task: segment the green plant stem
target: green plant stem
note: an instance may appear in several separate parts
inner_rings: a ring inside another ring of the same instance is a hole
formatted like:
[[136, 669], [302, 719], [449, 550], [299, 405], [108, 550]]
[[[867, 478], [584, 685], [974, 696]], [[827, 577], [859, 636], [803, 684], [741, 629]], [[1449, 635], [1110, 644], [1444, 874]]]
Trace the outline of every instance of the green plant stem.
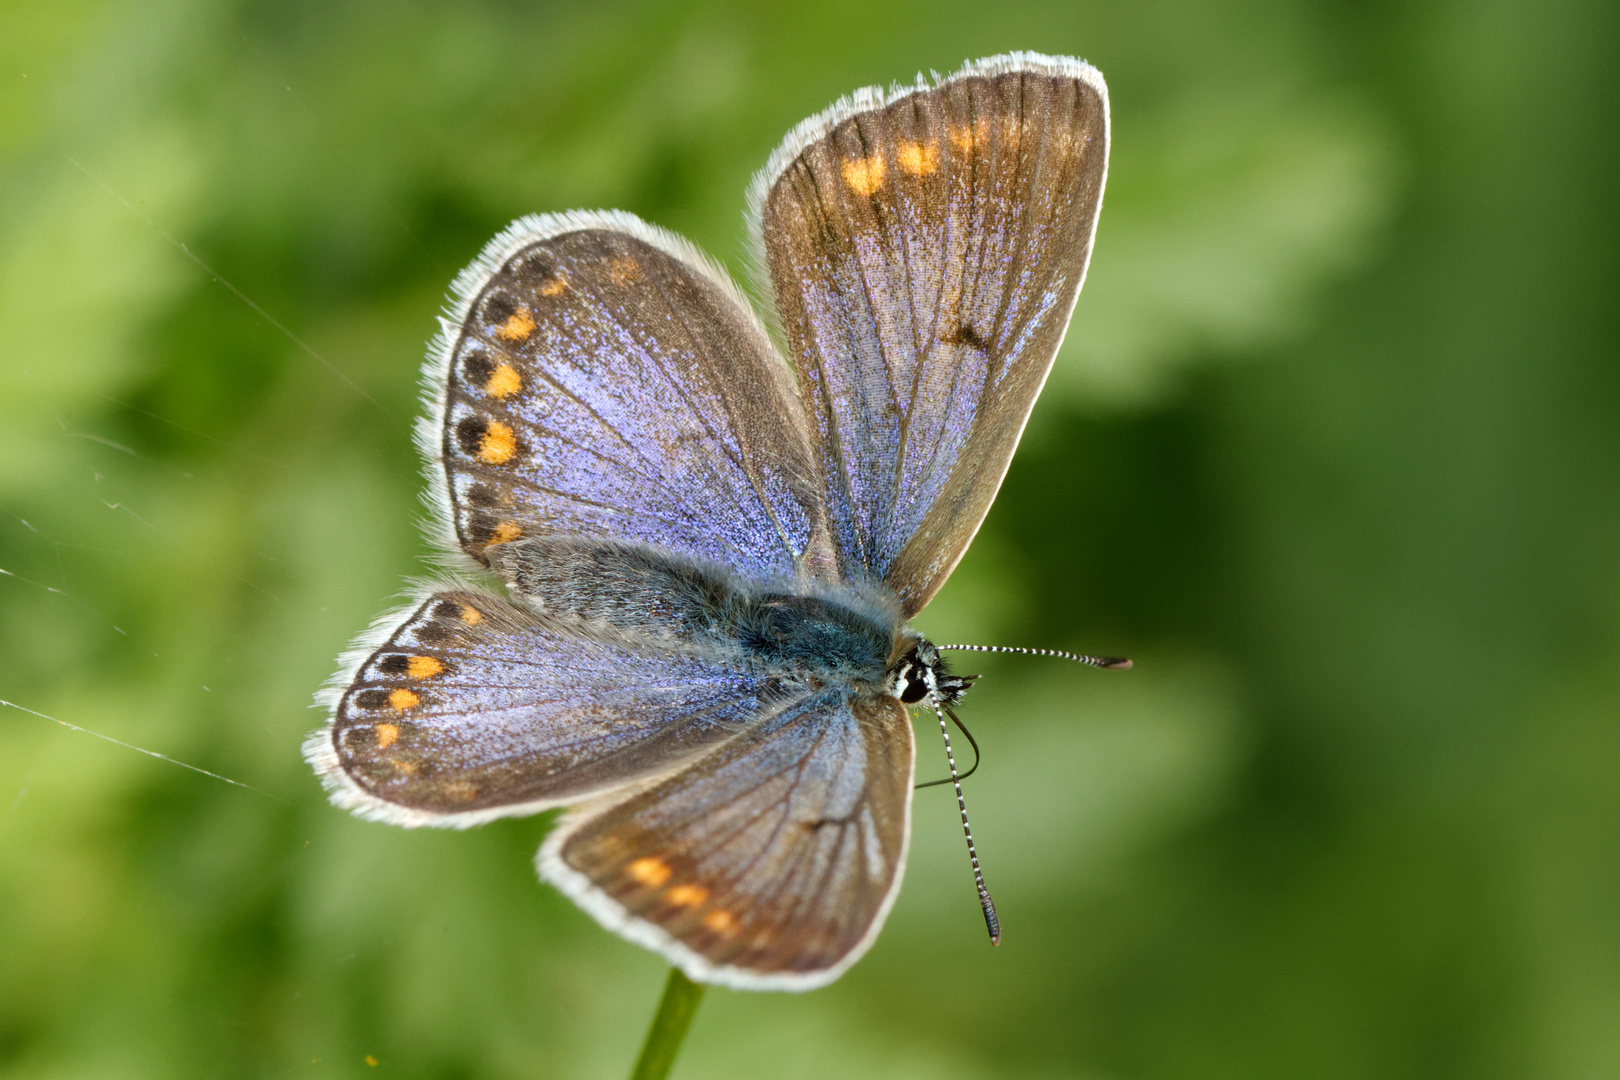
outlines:
[[703, 996], [704, 987], [688, 978], [677, 968], [672, 967], [662, 998], [631, 1076], [630, 1080], [663, 1080], [668, 1074]]

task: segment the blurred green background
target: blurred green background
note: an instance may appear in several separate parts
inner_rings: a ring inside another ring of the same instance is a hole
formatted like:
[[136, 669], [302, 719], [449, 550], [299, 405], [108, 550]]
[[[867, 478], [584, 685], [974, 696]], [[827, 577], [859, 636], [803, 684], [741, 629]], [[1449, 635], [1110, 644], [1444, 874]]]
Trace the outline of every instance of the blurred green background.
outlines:
[[[1085, 56], [1107, 74], [1114, 106], [1114, 163], [1090, 278], [1059, 364], [985, 531], [921, 625], [942, 637], [1134, 655], [1125, 676], [1031, 660], [987, 662], [966, 710], [987, 757], [967, 796], [1007, 939], [986, 945], [948, 787], [919, 793], [912, 864], [901, 900], [871, 955], [831, 988], [802, 997], [711, 992], [675, 1073], [680, 1077], [1593, 1078], [1620, 1076], [1620, 460], [1617, 5], [1598, 0], [1346, 4], [1338, 0], [961, 3], [487, 3], [6, 2], [0, 23], [0, 698], [252, 786], [248, 791], [11, 708], [0, 708], [0, 1077], [617, 1077], [627, 1072], [664, 978], [658, 959], [605, 933], [534, 877], [529, 863], [549, 817], [448, 834], [369, 825], [329, 807], [297, 751], [336, 655], [424, 564], [418, 466], [410, 442], [419, 361], [450, 278], [508, 220], [531, 211], [618, 206], [682, 232], [741, 271], [744, 184], [790, 126], [849, 90], [1015, 48]], [[943, 753], [922, 725], [922, 772], [943, 774]]]

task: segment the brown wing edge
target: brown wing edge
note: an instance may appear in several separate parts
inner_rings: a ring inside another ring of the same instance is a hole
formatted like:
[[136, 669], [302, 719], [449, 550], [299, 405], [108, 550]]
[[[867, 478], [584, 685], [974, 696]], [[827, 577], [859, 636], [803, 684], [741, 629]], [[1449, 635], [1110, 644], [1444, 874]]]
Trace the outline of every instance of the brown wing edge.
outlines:
[[[657, 925], [633, 914], [563, 859], [561, 852], [573, 834], [593, 819], [659, 781], [649, 780], [628, 791], [611, 794], [573, 808], [552, 828], [534, 859], [539, 877], [559, 890], [604, 928], [630, 942], [656, 952], [695, 981], [738, 990], [804, 992], [824, 987], [839, 978], [872, 947], [900, 893], [909, 854], [917, 740], [909, 736], [910, 768], [906, 780], [903, 835], [894, 878], [863, 937], [836, 963], [819, 971], [762, 974], [732, 965], [713, 963]], [[909, 714], [903, 727], [911, 736]]]
[[[415, 423], [414, 440], [423, 462], [423, 474], [427, 485], [422, 497], [429, 513], [423, 525], [431, 543], [441, 552], [441, 563], [451, 571], [483, 572], [486, 568], [463, 549], [457, 535], [450, 498], [450, 478], [441, 454], [441, 440], [447, 411], [450, 371], [466, 320], [483, 289], [508, 260], [529, 246], [581, 231], [606, 231], [630, 236], [672, 257], [720, 289], [773, 346], [775, 342], [755, 305], [721, 265], [682, 236], [649, 223], [628, 212], [615, 210], [576, 210], [559, 213], [533, 214], [515, 220], [485, 245], [478, 256], [455, 277], [439, 320], [439, 330], [430, 341], [420, 380], [420, 396], [424, 412]], [[779, 347], [771, 348], [771, 359], [780, 366], [779, 389], [789, 410], [801, 407], [795, 378]], [[800, 417], [807, 445], [812, 445], [808, 423]]]
[[927, 92], [965, 78], [988, 77], [1017, 72], [1076, 79], [1098, 94], [1104, 119], [1104, 183], [1110, 123], [1108, 91], [1102, 72], [1083, 59], [1017, 51], [966, 62], [961, 68], [947, 76], [919, 74], [911, 85], [894, 83], [886, 90], [878, 86], [866, 86], [839, 98], [834, 104], [796, 124], [751, 180], [746, 197], [745, 224], [748, 293], [757, 299], [758, 310], [780, 351], [786, 354], [785, 334], [780, 324], [763, 238], [764, 211], [769, 192], [784, 172], [809, 146], [827, 136], [844, 121], [858, 114], [880, 110], [915, 93]]

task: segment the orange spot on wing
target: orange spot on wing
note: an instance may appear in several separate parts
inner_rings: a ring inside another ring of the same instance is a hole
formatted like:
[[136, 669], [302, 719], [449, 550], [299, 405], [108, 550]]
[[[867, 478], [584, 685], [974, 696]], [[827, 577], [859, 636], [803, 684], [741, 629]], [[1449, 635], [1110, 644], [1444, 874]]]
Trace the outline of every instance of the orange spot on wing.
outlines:
[[917, 176], [928, 175], [937, 170], [939, 157], [939, 145], [935, 143], [902, 142], [897, 146], [896, 157], [900, 167], [910, 174]]
[[985, 141], [989, 132], [988, 124], [985, 119], [981, 118], [970, 125], [951, 125], [947, 131], [947, 136], [953, 147], [959, 154], [965, 154], [972, 149], [975, 143]]
[[671, 868], [660, 859], [648, 856], [636, 859], [626, 866], [626, 873], [637, 882], [656, 888], [668, 880], [672, 873]]
[[696, 907], [705, 902], [710, 894], [709, 890], [702, 886], [690, 884], [683, 884], [671, 888], [665, 896], [666, 901], [680, 907]]
[[500, 421], [491, 420], [488, 425], [480, 441], [477, 457], [486, 463], [494, 465], [504, 464], [512, 459], [517, 449], [516, 438], [510, 426]]
[[490, 545], [512, 542], [522, 536], [522, 529], [513, 522], [504, 521], [498, 524], [489, 542]]
[[408, 776], [413, 774], [417, 771], [417, 767], [415, 763], [410, 761], [398, 759], [393, 759], [389, 763], [392, 767], [401, 774]]
[[501, 363], [491, 373], [484, 386], [485, 392], [500, 401], [519, 393], [523, 386], [522, 378], [511, 364]]
[[858, 195], [870, 196], [882, 187], [886, 173], [886, 164], [880, 156], [875, 156], [845, 161], [842, 166], [842, 175], [847, 186]]
[[388, 700], [391, 707], [398, 711], [404, 711], [417, 706], [420, 702], [420, 696], [409, 689], [399, 688], [390, 692]]
[[411, 678], [420, 679], [429, 679], [442, 674], [445, 669], [443, 662], [431, 656], [419, 655], [409, 657], [407, 664], [407, 673]]
[[554, 277], [539, 285], [540, 294], [547, 297], [556, 297], [566, 291], [568, 285], [561, 277]]
[[460, 618], [463, 623], [469, 626], [478, 625], [483, 619], [483, 615], [479, 610], [472, 606], [467, 604], [462, 604], [460, 612]]
[[445, 795], [450, 798], [462, 802], [470, 801], [477, 796], [477, 789], [473, 784], [463, 781], [457, 781], [446, 785], [443, 790]]
[[724, 910], [715, 910], [704, 916], [702, 923], [705, 927], [718, 933], [728, 933], [733, 930], [736, 924], [735, 920], [731, 914]]
[[611, 260], [608, 264], [609, 275], [614, 284], [622, 287], [628, 285], [637, 279], [640, 274], [640, 268], [638, 263], [635, 259], [627, 257], [619, 257]]
[[511, 342], [524, 341], [534, 331], [536, 323], [532, 313], [525, 307], [520, 307], [509, 316], [505, 322], [497, 331], [497, 336], [504, 340]]
[[400, 730], [397, 725], [390, 723], [378, 723], [373, 729], [376, 740], [376, 749], [385, 750], [398, 741]]

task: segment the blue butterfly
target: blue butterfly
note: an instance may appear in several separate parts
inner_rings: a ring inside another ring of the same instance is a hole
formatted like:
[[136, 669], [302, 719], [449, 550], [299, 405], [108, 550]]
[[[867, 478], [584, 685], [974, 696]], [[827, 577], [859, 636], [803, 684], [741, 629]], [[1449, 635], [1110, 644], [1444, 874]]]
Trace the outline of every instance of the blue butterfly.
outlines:
[[682, 239], [619, 211], [524, 217], [495, 239], [460, 277], [427, 366], [428, 417], [418, 428], [445, 545], [469, 571], [489, 571], [505, 591], [459, 582], [423, 594], [365, 634], [324, 696], [333, 716], [304, 749], [338, 806], [390, 824], [459, 827], [571, 805], [538, 854], [539, 872], [610, 930], [659, 952], [695, 979], [742, 988], [804, 990], [832, 982], [870, 947], [899, 891], [908, 846], [915, 752], [907, 706], [948, 709], [969, 686], [909, 624], [949, 576], [988, 511], [1067, 327], [1087, 266], [1106, 176], [1109, 103], [1101, 74], [1079, 60], [1018, 53], [974, 62], [937, 83], [859, 92], [795, 127], [751, 187], [749, 222], [768, 317], [763, 321], [725, 272]]

